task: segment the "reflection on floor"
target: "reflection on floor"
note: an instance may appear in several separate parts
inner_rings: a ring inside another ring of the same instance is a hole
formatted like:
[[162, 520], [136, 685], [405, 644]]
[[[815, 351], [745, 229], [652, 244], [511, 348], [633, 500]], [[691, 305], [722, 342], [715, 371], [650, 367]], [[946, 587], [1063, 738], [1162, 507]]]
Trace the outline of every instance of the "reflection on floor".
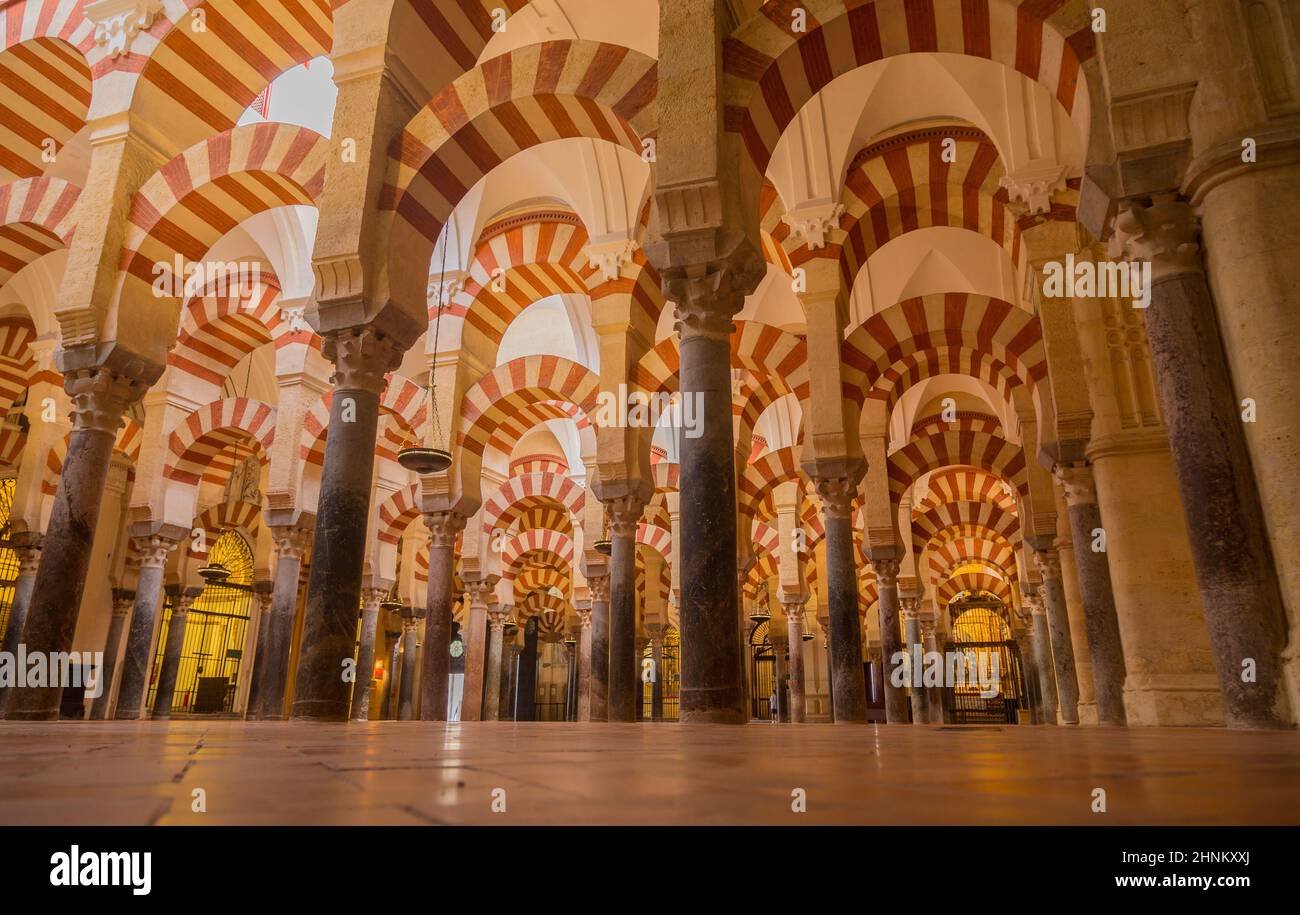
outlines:
[[[178, 720], [171, 722], [0, 724], [0, 824], [875, 824], [1300, 824], [1300, 734], [1173, 729], [844, 727], [753, 724], [740, 728], [653, 724], [495, 723], [456, 724], [375, 722], [363, 725]], [[1104, 788], [1106, 813], [1092, 813], [1096, 788]], [[806, 799], [806, 813], [794, 813], [799, 790]], [[193, 812], [197, 796], [207, 812]]]

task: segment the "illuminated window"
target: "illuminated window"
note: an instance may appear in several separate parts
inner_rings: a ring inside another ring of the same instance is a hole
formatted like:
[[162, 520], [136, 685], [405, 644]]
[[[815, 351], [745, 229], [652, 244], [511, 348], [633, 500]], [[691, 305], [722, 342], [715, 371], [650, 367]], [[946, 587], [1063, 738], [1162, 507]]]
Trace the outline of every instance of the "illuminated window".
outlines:
[[8, 623], [13, 604], [15, 584], [19, 571], [19, 559], [10, 545], [11, 531], [10, 517], [16, 484], [14, 479], [0, 480], [0, 638], [2, 638]]

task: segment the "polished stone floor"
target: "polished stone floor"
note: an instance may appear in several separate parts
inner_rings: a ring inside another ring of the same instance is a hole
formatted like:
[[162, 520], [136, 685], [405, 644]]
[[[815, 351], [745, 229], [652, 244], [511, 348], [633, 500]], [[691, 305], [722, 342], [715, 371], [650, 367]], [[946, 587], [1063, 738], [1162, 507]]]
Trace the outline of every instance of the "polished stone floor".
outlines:
[[[168, 723], [135, 722], [27, 724], [0, 722], [0, 824], [1252, 824], [1300, 824], [1300, 734], [1210, 730], [781, 726], [759, 723], [740, 728], [653, 724], [493, 723], [457, 724], [374, 722], [363, 725], [178, 720]], [[1095, 788], [1106, 791], [1106, 813], [1092, 813]], [[797, 788], [806, 794], [806, 814], [791, 811]], [[193, 812], [197, 788], [207, 812]]]

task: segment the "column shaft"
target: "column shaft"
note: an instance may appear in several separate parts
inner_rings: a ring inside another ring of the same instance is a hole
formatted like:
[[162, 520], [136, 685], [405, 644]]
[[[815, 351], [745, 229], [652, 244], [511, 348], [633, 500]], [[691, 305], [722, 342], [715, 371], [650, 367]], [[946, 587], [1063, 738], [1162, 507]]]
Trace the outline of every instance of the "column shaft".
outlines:
[[[1078, 724], [1079, 689], [1076, 674], [1069, 620], [1059, 561], [1053, 551], [1035, 552], [1035, 560], [1042, 578], [1042, 594], [1050, 638], [1060, 720], [1065, 724]], [[1118, 722], [1102, 719], [1103, 723], [1123, 724], [1122, 694], [1119, 709], [1121, 716]], [[1111, 618], [1115, 619], [1112, 601]], [[1121, 671], [1123, 662], [1122, 651], [1120, 657]]]
[[579, 609], [580, 625], [578, 650], [577, 721], [591, 721], [591, 677], [592, 655], [592, 620], [593, 614], [590, 609]]
[[90, 716], [91, 720], [103, 720], [108, 716], [118, 658], [134, 598], [134, 592], [114, 588], [113, 595], [113, 608], [105, 644], [103, 668], [100, 672], [101, 693], [93, 700]]
[[[1092, 550], [1094, 531], [1103, 527], [1098, 505], [1094, 502], [1069, 505], [1069, 512], [1076, 568], [1079, 579], [1092, 668], [1094, 694], [1099, 725], [1123, 726], [1127, 721], [1123, 693], [1126, 672], [1123, 649], [1108, 560], [1105, 552]], [[1062, 637], [1068, 641], [1068, 617]], [[1053, 626], [1053, 645], [1055, 649], [1057, 634]], [[1074, 693], [1077, 720], [1077, 684]], [[1063, 590], [1059, 596], [1063, 606]]]
[[172, 716], [175, 689], [179, 674], [180, 661], [187, 625], [188, 611], [193, 601], [201, 592], [202, 588], [189, 588], [174, 600], [171, 612], [151, 717], [155, 720], [167, 720]]
[[143, 717], [152, 660], [153, 636], [161, 604], [164, 569], [168, 554], [176, 547], [177, 542], [161, 537], [134, 538], [133, 544], [141, 555], [141, 564], [137, 581], [136, 594], [131, 613], [114, 717], [119, 720], [135, 720]]
[[490, 616], [490, 632], [485, 669], [486, 695], [483, 703], [484, 707], [483, 720], [492, 721], [499, 720], [502, 664], [504, 615], [494, 611]]
[[635, 548], [636, 520], [626, 518], [634, 512], [638, 519], [642, 506], [636, 503], [634, 508], [611, 503], [610, 512], [615, 516], [611, 525], [612, 552], [610, 565], [609, 636], [609, 656], [607, 717], [609, 721], [631, 722], [636, 720], [637, 689], [640, 681], [635, 649], [636, 631]]
[[447, 721], [451, 663], [450, 650], [453, 625], [454, 549], [456, 536], [465, 526], [465, 519], [454, 512], [439, 512], [425, 515], [425, 523], [430, 532], [429, 571], [426, 599], [425, 657], [422, 684], [421, 719]]
[[[885, 699], [886, 722], [892, 724], [908, 723], [909, 688], [895, 686], [894, 670], [897, 657], [906, 650], [900, 628], [900, 601], [897, 585], [898, 559], [884, 559], [878, 560], [873, 558], [872, 564], [876, 571], [879, 621], [881, 637], [882, 674]], [[836, 705], [838, 715], [839, 699], [837, 694]]]
[[866, 690], [863, 663], [856, 566], [852, 536], [851, 502], [856, 488], [849, 479], [818, 480], [817, 486], [822, 502], [826, 540], [827, 581], [830, 626], [831, 683], [835, 723], [853, 724], [867, 722]]
[[379, 589], [368, 589], [363, 593], [364, 603], [362, 614], [361, 636], [357, 654], [356, 679], [353, 687], [351, 713], [351, 720], [363, 721], [368, 720], [371, 698], [379, 608], [384, 592]]
[[609, 607], [609, 576], [588, 579], [592, 592], [591, 643], [591, 657], [589, 687], [589, 712], [591, 721], [608, 721], [609, 643], [610, 612]]
[[271, 531], [275, 544], [277, 558], [274, 576], [271, 604], [265, 629], [265, 649], [260, 639], [255, 655], [255, 678], [258, 701], [253, 717], [264, 720], [277, 720], [283, 717], [295, 617], [297, 612], [302, 560], [310, 535], [304, 527], [273, 527]]
[[1057, 694], [1049, 626], [1046, 614], [1041, 607], [1035, 606], [1032, 611], [1031, 645], [1039, 684], [1041, 723], [1055, 725], [1057, 721]]

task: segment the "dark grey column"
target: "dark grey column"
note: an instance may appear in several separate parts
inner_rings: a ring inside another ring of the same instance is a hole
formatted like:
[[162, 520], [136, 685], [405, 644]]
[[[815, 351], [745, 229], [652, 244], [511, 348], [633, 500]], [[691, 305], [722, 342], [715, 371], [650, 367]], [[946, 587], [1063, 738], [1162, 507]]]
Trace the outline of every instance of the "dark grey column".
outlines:
[[749, 717], [745, 708], [736, 584], [737, 505], [733, 437], [730, 337], [733, 317], [741, 309], [748, 286], [730, 266], [711, 264], [696, 276], [677, 275], [666, 283], [667, 296], [675, 303], [680, 347], [680, 391], [699, 420], [698, 435], [680, 435], [680, 615], [681, 653], [680, 720], [684, 723], [746, 723]]
[[[859, 615], [857, 574], [852, 531], [852, 503], [857, 491], [856, 481], [848, 477], [819, 479], [815, 481], [822, 505], [826, 539], [827, 584], [830, 621], [830, 674], [835, 723], [850, 724], [865, 723], [868, 716], [862, 650], [861, 619]], [[894, 562], [895, 576], [898, 563]]]
[[[891, 724], [908, 722], [908, 688], [894, 686], [895, 657], [906, 649], [900, 629], [900, 605], [897, 584], [900, 562], [898, 558], [873, 553], [871, 560], [877, 583], [878, 611], [881, 636], [882, 672], [886, 711], [886, 721]], [[838, 717], [839, 698], [837, 694], [836, 701]]]
[[[57, 654], [71, 649], [101, 506], [107, 483], [116, 434], [122, 425], [125, 410], [145, 393], [146, 382], [101, 367], [78, 369], [67, 364], [77, 356], [65, 349], [59, 355], [66, 390], [71, 397], [73, 424], [49, 523], [43, 540], [41, 561], [33, 584], [22, 639], [29, 653]], [[5, 717], [10, 720], [57, 720], [63, 687], [10, 689], [6, 698]]]
[[522, 661], [522, 653], [517, 637], [519, 626], [508, 620], [503, 630], [503, 642], [501, 672], [501, 690], [499, 695], [498, 720], [527, 720], [519, 717], [519, 707], [522, 703], [521, 677]]
[[610, 586], [609, 575], [587, 578], [592, 595], [591, 658], [589, 685], [589, 701], [590, 721], [608, 721], [609, 637], [609, 608]]
[[[822, 648], [827, 666], [829, 685], [827, 696], [828, 703], [827, 716], [828, 723], [834, 723], [835, 717], [834, 713], [833, 682], [833, 659], [830, 641], [831, 624], [830, 615], [818, 616], [818, 624], [822, 634]], [[829, 615], [829, 604], [822, 604], [826, 609]], [[866, 696], [866, 687], [864, 682], [864, 700]]]
[[651, 654], [653, 677], [651, 688], [651, 719], [654, 723], [663, 721], [663, 644], [664, 640], [663, 631], [664, 627], [660, 625], [655, 628], [655, 633], [651, 639]]
[[505, 609], [499, 605], [489, 607], [488, 622], [490, 633], [484, 674], [486, 686], [486, 692], [483, 702], [483, 720], [492, 721], [499, 720], [504, 628], [507, 617]]
[[524, 627], [524, 642], [520, 656], [518, 670], [518, 701], [516, 705], [516, 720], [525, 721], [536, 721], [536, 697], [538, 642], [538, 618], [534, 616], [528, 619]]
[[[13, 535], [12, 546], [19, 561], [18, 575], [14, 585], [14, 591], [10, 614], [3, 637], [3, 649], [11, 658], [16, 655], [21, 642], [26, 616], [40, 563], [42, 535], [31, 532], [21, 532]], [[8, 687], [0, 686], [0, 711], [5, 706]]]
[[1033, 724], [1044, 723], [1046, 717], [1043, 713], [1039, 674], [1035, 659], [1032, 634], [1032, 615], [1027, 607], [1023, 605], [1015, 613], [1023, 628], [1013, 631], [1013, 636], [1019, 648], [1026, 697], [1029, 708], [1028, 723]]
[[[384, 692], [380, 712], [380, 720], [392, 720], [396, 714], [401, 644], [401, 628], [392, 628], [386, 623], [385, 635], [386, 639], [385, 644], [390, 648], [389, 668], [385, 679]], [[398, 623], [400, 627], [400, 618]]]
[[158, 683], [151, 717], [155, 720], [164, 720], [171, 718], [175, 689], [177, 681], [189, 610], [193, 602], [202, 592], [202, 587], [189, 587], [175, 597], [171, 610], [163, 656], [158, 677]]
[[[1284, 607], [1241, 420], [1240, 392], [1235, 392], [1199, 250], [1199, 222], [1190, 205], [1170, 195], [1158, 195], [1150, 208], [1124, 202], [1115, 223], [1115, 245], [1134, 261], [1151, 263], [1153, 282], [1145, 320], [1162, 415], [1166, 425], [1214, 660], [1222, 689], [1226, 719], [1230, 727], [1287, 728], [1281, 660], [1288, 634]], [[1081, 586], [1088, 592], [1080, 567]], [[1099, 713], [1102, 693], [1098, 679]]]
[[135, 597], [135, 591], [115, 587], [112, 592], [113, 605], [111, 618], [105, 644], [103, 666], [100, 672], [101, 694], [93, 700], [90, 716], [91, 720], [103, 720], [108, 714], [113, 687], [114, 676], [117, 669], [117, 661], [126, 627]]
[[806, 717], [805, 679], [803, 657], [803, 639], [804, 601], [782, 603], [787, 620], [787, 639], [789, 647], [789, 690], [790, 722], [795, 723], [805, 723]]
[[404, 606], [401, 611], [403, 630], [403, 653], [398, 706], [398, 720], [412, 720], [414, 716], [414, 702], [416, 690], [416, 678], [419, 667], [419, 624], [424, 612], [422, 608]]
[[304, 524], [270, 526], [277, 559], [274, 575], [271, 607], [255, 654], [254, 689], [256, 704], [250, 699], [249, 710], [253, 717], [264, 720], [278, 720], [284, 717], [284, 698], [286, 693], [294, 625], [297, 610], [303, 557], [311, 541], [311, 529]]
[[928, 694], [921, 683], [924, 670], [924, 646], [922, 637], [920, 616], [921, 600], [920, 596], [910, 595], [906, 597], [900, 597], [900, 606], [904, 627], [905, 643], [904, 648], [908, 653], [911, 669], [907, 688], [910, 699], [913, 723], [926, 723], [929, 719]]
[[373, 473], [380, 396], [386, 384], [385, 373], [397, 369], [402, 353], [392, 340], [373, 327], [359, 327], [326, 335], [323, 351], [335, 364], [334, 384], [318, 504], [305, 615], [292, 710], [292, 718], [341, 721], [347, 719], [351, 685], [342, 678], [343, 661], [353, 655]]
[[[921, 635], [925, 652], [941, 653], [943, 649], [938, 640], [937, 625], [936, 621], [932, 614], [923, 613], [920, 618]], [[926, 724], [944, 724], [944, 718], [942, 686], [935, 686], [926, 688], [927, 706]]]
[[[1060, 719], [1063, 724], [1079, 724], [1078, 706], [1079, 692], [1067, 607], [1062, 581], [1060, 560], [1057, 549], [1034, 550], [1034, 561], [1042, 579], [1041, 589], [1050, 637]], [[1119, 644], [1118, 623], [1110, 587], [1108, 563], [1103, 559], [1105, 579], [1104, 593], [1094, 595], [1093, 613], [1089, 614], [1088, 591], [1083, 592], [1086, 618], [1096, 618], [1097, 638], [1094, 642], [1090, 631], [1090, 651], [1095, 663], [1100, 655], [1107, 658], [1104, 680], [1113, 687], [1113, 692], [1107, 695], [1104, 712], [1101, 691], [1097, 692], [1099, 723], [1121, 725], [1125, 723], [1123, 696], [1124, 665], [1122, 648]], [[1077, 560], [1080, 570], [1081, 587], [1084, 580], [1082, 560]], [[1118, 671], [1114, 659], [1109, 656], [1112, 650], [1118, 655]], [[1076, 544], [1076, 557], [1081, 552]], [[1076, 510], [1070, 508], [1072, 519]], [[1099, 650], [1091, 649], [1095, 642]]]
[[243, 713], [246, 720], [256, 718], [256, 713], [260, 700], [259, 696], [260, 684], [257, 670], [264, 662], [265, 642], [267, 638], [272, 615], [274, 586], [273, 581], [259, 580], [254, 583], [254, 603], [257, 609], [256, 618], [256, 633], [251, 660], [251, 666], [247, 668], [249, 679], [249, 686], [243, 708]]
[[381, 601], [387, 596], [387, 589], [372, 587], [363, 589], [362, 596], [363, 602], [361, 632], [361, 636], [357, 654], [356, 677], [353, 689], [351, 711], [351, 720], [358, 721], [369, 720], [375, 653], [375, 645]]
[[153, 637], [162, 604], [164, 570], [170, 553], [178, 546], [178, 540], [156, 534], [132, 538], [132, 547], [139, 558], [139, 570], [134, 603], [131, 612], [122, 664], [122, 674], [113, 716], [119, 720], [136, 720], [143, 717], [152, 661]]
[[1056, 725], [1057, 721], [1057, 691], [1049, 625], [1041, 595], [1026, 590], [1022, 595], [1022, 601], [1031, 613], [1030, 639], [1039, 689], [1040, 724]]
[[424, 647], [425, 656], [422, 683], [421, 720], [447, 721], [449, 680], [451, 667], [450, 648], [453, 623], [454, 549], [457, 535], [465, 528], [466, 519], [455, 512], [444, 511], [424, 514], [424, 522], [430, 533], [429, 554], [429, 570]]
[[568, 634], [563, 642], [563, 646], [566, 660], [566, 692], [565, 721], [577, 721], [578, 693], [578, 663], [577, 640]]
[[635, 653], [636, 625], [635, 555], [637, 528], [645, 503], [635, 496], [624, 496], [605, 501], [612, 544], [609, 584], [610, 589], [609, 612], [609, 659], [607, 720], [627, 722], [635, 721], [639, 666]]

